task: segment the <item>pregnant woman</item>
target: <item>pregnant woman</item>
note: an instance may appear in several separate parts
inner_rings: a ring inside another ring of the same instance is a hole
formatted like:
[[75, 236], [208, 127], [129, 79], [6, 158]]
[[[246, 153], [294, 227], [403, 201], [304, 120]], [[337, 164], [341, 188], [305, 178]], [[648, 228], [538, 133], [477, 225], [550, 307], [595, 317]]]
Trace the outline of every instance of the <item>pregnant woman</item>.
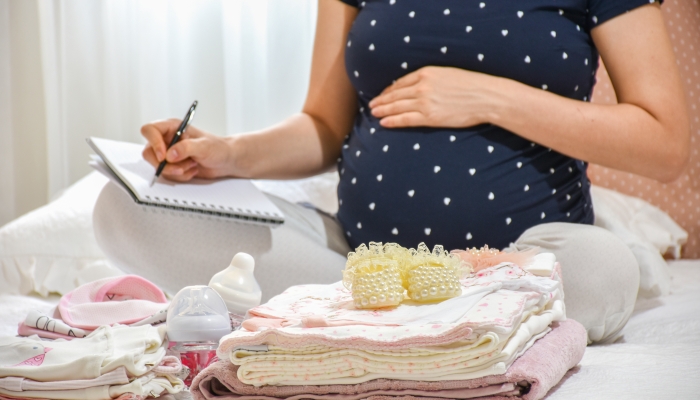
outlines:
[[[536, 246], [555, 253], [564, 270], [567, 314], [585, 325], [592, 343], [614, 340], [632, 313], [639, 281], [638, 264], [623, 242], [595, 225], [586, 168], [590, 162], [668, 182], [678, 177], [688, 158], [689, 129], [680, 79], [658, 4], [644, 0], [540, 0], [536, 1], [450, 0], [320, 0], [309, 90], [302, 112], [266, 130], [222, 138], [191, 126], [184, 139], [167, 151], [167, 146], [180, 121], [157, 121], [141, 128], [149, 143], [143, 156], [155, 166], [165, 158], [169, 163], [163, 173], [169, 180], [186, 181], [194, 177], [301, 178], [336, 168], [339, 175], [337, 218], [272, 197], [288, 221], [274, 230], [229, 222], [143, 210], [111, 184], [104, 188], [95, 210], [96, 235], [105, 252], [119, 267], [143, 275], [173, 292], [186, 284], [204, 283], [238, 251], [251, 252], [258, 260], [256, 272], [266, 299], [292, 284], [339, 281], [346, 252], [368, 241], [397, 242], [405, 246], [442, 244], [448, 249], [484, 246], [520, 249]], [[606, 65], [618, 97], [618, 105], [590, 104], [599, 54]]]

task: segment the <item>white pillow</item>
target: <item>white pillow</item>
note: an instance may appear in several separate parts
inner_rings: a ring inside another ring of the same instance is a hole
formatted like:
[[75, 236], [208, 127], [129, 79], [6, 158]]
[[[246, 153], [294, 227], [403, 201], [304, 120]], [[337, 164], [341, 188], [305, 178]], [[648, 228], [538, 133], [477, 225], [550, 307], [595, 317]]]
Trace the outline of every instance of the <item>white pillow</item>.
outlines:
[[34, 292], [46, 297], [50, 293], [64, 294], [81, 284], [105, 277], [119, 275], [120, 271], [108, 265], [103, 254], [96, 243], [92, 227], [92, 212], [97, 198], [107, 179], [97, 172], [93, 172], [71, 186], [57, 199], [46, 205], [28, 213], [0, 228], [0, 294], [28, 294]]
[[667, 264], [662, 255], [669, 252], [679, 259], [681, 247], [686, 242], [688, 235], [670, 216], [661, 210], [641, 199], [629, 196], [601, 187], [593, 186], [591, 191], [595, 215], [595, 225], [607, 229], [624, 241], [637, 259], [640, 269], [640, 280], [639, 297], [653, 297], [670, 293], [670, 276]]

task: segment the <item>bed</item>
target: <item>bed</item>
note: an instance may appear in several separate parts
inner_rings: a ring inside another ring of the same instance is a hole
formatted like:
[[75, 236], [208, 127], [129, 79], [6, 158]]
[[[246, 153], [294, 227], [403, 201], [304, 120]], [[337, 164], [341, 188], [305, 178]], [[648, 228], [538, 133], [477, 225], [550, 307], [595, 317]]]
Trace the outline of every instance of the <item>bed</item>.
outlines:
[[[638, 302], [635, 312], [624, 330], [624, 336], [616, 343], [603, 346], [589, 346], [579, 366], [569, 372], [565, 378], [547, 396], [548, 400], [569, 399], [617, 399], [691, 399], [700, 397], [700, 363], [697, 358], [700, 351], [700, 260], [671, 261], [672, 293], [655, 299]], [[58, 302], [58, 297], [42, 298], [36, 295], [7, 295], [0, 295], [0, 335], [15, 335], [18, 322], [24, 318], [29, 310], [49, 311]]]
[[[667, 282], [659, 276], [659, 271], [647, 271], [658, 284], [649, 290], [663, 291], [664, 295], [638, 299], [634, 313], [624, 330], [622, 338], [613, 344], [588, 347], [582, 361], [548, 395], [547, 399], [633, 399], [700, 398], [700, 364], [697, 360], [700, 353], [700, 260], [673, 260], [663, 269]], [[97, 277], [121, 273], [103, 259], [92, 234], [90, 217], [92, 206], [106, 179], [93, 173], [74, 185], [53, 202], [0, 228], [0, 316], [0, 335], [15, 335], [18, 324], [31, 308], [48, 313], [60, 299], [57, 294]], [[300, 201], [310, 201], [326, 211], [332, 211], [335, 201], [333, 194], [334, 176], [330, 174], [312, 179], [286, 183], [270, 181], [256, 182], [262, 190]], [[652, 229], [647, 221], [641, 224], [654, 238], [673, 252], [673, 244], [682, 239], [677, 231], [657, 224]], [[607, 203], [600, 206], [615, 215], [616, 206]], [[633, 217], [639, 226], [639, 212]], [[628, 205], [624, 209], [628, 212], [635, 207]]]

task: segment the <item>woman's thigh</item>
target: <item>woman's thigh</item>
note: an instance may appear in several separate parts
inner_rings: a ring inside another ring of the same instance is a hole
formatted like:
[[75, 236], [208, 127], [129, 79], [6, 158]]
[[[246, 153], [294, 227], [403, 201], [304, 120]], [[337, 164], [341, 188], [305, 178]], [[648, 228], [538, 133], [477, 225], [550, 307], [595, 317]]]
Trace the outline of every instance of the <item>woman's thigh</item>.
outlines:
[[514, 244], [515, 248], [522, 249], [536, 246], [555, 254], [562, 268], [567, 316], [583, 324], [588, 332], [589, 342], [603, 343], [615, 340], [627, 322], [633, 310], [639, 285], [639, 267], [633, 254], [621, 240], [608, 231], [595, 226], [565, 223], [549, 223], [536, 226], [525, 231]]
[[275, 228], [244, 223], [233, 219], [138, 205], [124, 190], [111, 182], [103, 188], [96, 204], [93, 216], [95, 233], [99, 245], [113, 264], [126, 272], [140, 275], [152, 281], [168, 292], [174, 293], [186, 285], [207, 284], [212, 275], [228, 266], [233, 256], [238, 252], [250, 253], [256, 260], [255, 275], [262, 289], [263, 302], [292, 285], [307, 283], [331, 283], [341, 279], [348, 247], [338, 223], [334, 218], [272, 196], [268, 196], [285, 215], [285, 224]]

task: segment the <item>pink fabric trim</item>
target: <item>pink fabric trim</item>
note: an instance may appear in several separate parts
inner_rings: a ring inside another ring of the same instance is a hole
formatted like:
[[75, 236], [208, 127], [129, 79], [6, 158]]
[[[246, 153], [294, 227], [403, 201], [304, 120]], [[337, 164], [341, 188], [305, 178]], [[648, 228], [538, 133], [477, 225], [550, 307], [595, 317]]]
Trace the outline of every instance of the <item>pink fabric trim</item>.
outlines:
[[181, 361], [178, 357], [172, 356], [166, 356], [162, 359], [161, 363], [152, 370], [154, 373], [161, 374], [176, 374], [182, 371], [182, 365]]
[[244, 338], [236, 338], [235, 344], [224, 337], [219, 345], [218, 354], [224, 354], [239, 346], [270, 344], [292, 348], [299, 348], [311, 345], [369, 350], [403, 349], [424, 346], [436, 346], [449, 344], [471, 335], [474, 330], [463, 324], [434, 335], [425, 334], [383, 343], [361, 335], [335, 338], [321, 334], [307, 333], [301, 338], [283, 331], [278, 331], [273, 328], [261, 331], [258, 335]]
[[381, 325], [368, 323], [364, 324], [349, 320], [328, 320], [323, 316], [317, 315], [302, 318], [300, 322], [299, 320], [276, 318], [253, 317], [243, 321], [242, 326], [245, 329], [252, 332], [262, 331], [261, 330], [287, 327], [300, 324], [306, 328], [331, 327], [335, 327], [356, 325], [379, 326], [398, 326], [383, 324]]
[[540, 249], [536, 247], [531, 249], [511, 252], [503, 252], [496, 249], [491, 249], [492, 252], [482, 252], [478, 256], [470, 252], [469, 249], [465, 250], [452, 250], [451, 253], [456, 255], [472, 266], [474, 273], [490, 267], [496, 266], [504, 262], [509, 262], [520, 266], [525, 267], [532, 263], [534, 256], [540, 252]]
[[282, 319], [268, 318], [254, 317], [246, 320], [242, 322], [242, 327], [247, 330], [254, 332], [262, 329], [273, 328], [278, 328], [286, 326], [288, 320]]
[[144, 400], [145, 398], [144, 396], [133, 394], [135, 393], [125, 393], [113, 400]]
[[[136, 299], [146, 300], [158, 303], [168, 303], [167, 299], [161, 289], [151, 282], [137, 275], [127, 275], [118, 277], [102, 285], [95, 295], [93, 299], [96, 302], [104, 301], [104, 299], [108, 293], [118, 293], [124, 295], [130, 295]], [[135, 288], [141, 289], [136, 292]]]

